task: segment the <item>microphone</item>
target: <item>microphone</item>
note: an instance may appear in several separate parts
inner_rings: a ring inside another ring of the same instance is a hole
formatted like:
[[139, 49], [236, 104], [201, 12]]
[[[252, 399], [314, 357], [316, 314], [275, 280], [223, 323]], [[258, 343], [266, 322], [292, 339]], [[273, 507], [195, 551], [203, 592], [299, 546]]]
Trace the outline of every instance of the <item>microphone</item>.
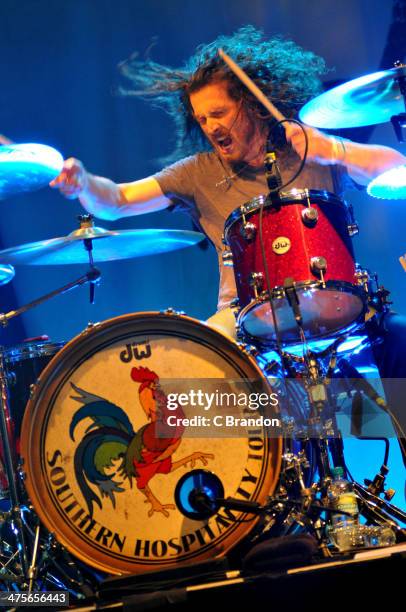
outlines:
[[296, 291], [293, 278], [284, 278], [284, 288], [285, 292], [289, 305], [292, 309], [296, 323], [301, 328], [303, 324], [303, 320], [300, 307], [300, 303], [299, 298]]
[[221, 507], [239, 512], [250, 513], [256, 515], [260, 515], [264, 513], [265, 507], [260, 505], [259, 502], [242, 500], [230, 497], [224, 499], [224, 488], [222, 482], [216, 474], [202, 469], [197, 469], [190, 472], [181, 477], [175, 489], [175, 503], [182, 514], [188, 518], [196, 520], [206, 520], [215, 515]]
[[258, 502], [252, 501], [248, 501], [240, 500], [236, 498], [229, 497], [227, 498], [218, 498], [217, 500], [222, 507], [240, 512], [245, 512], [250, 513], [256, 515], [260, 515], [264, 513], [267, 507], [261, 506]]
[[282, 180], [279, 168], [276, 159], [276, 154], [273, 146], [271, 142], [271, 137], [272, 129], [268, 134], [266, 145], [266, 151], [264, 163], [266, 171], [266, 178], [268, 186], [270, 191], [271, 201], [275, 196], [275, 192], [280, 188], [282, 184]]
[[189, 472], [180, 478], [175, 489], [175, 503], [181, 513], [188, 518], [200, 521], [206, 520], [217, 513], [221, 506], [219, 499], [224, 498], [224, 488], [222, 483], [218, 476], [211, 472], [201, 469], [197, 469]]

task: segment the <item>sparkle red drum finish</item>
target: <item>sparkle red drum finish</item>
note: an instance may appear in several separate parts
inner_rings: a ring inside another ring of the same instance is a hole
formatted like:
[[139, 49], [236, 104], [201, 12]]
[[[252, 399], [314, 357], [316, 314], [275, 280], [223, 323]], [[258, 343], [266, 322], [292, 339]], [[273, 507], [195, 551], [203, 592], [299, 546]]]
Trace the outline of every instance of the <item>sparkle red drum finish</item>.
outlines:
[[273, 203], [265, 196], [259, 196], [232, 212], [225, 223], [224, 242], [231, 250], [240, 309], [238, 323], [243, 333], [266, 345], [275, 343], [275, 328], [267, 290], [266, 276], [259, 235], [260, 210], [263, 205], [262, 232], [272, 298], [281, 342], [286, 345], [300, 343], [300, 332], [284, 288], [287, 279], [292, 279], [303, 322], [302, 326], [308, 340], [325, 337], [354, 328], [363, 320], [366, 302], [363, 289], [357, 285], [355, 264], [351, 237], [354, 226], [352, 215], [346, 204], [336, 196], [326, 191], [304, 190], [295, 189], [288, 192], [281, 192], [279, 202]]
[[[20, 452], [20, 439], [21, 427], [26, 405], [31, 393], [32, 387], [36, 382], [40, 374], [45, 367], [64, 345], [63, 342], [56, 343], [35, 339], [31, 339], [19, 344], [5, 348], [3, 352], [3, 356], [8, 385], [9, 404], [10, 414], [8, 418], [12, 448], [18, 456]], [[8, 496], [7, 492], [9, 487], [4, 466], [4, 453], [0, 439], [0, 497], [3, 495]]]

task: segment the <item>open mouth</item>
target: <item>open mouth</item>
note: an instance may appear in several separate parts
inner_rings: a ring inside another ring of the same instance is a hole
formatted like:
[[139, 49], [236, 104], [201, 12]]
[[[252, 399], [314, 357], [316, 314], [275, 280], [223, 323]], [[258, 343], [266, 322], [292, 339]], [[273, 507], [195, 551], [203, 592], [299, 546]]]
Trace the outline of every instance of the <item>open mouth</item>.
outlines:
[[219, 147], [222, 152], [226, 153], [230, 151], [232, 144], [232, 140], [231, 136], [226, 135], [228, 136], [221, 137], [216, 139], [217, 146]]

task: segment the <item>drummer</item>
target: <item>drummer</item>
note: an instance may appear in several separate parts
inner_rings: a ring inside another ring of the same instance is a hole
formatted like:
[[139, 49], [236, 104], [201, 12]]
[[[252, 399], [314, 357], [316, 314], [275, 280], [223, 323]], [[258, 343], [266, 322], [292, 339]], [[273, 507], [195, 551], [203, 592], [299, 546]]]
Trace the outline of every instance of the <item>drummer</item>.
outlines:
[[[260, 104], [223, 62], [216, 51], [221, 47], [234, 58], [265, 94], [286, 117], [295, 117], [303, 104], [322, 92], [321, 77], [326, 71], [325, 60], [289, 41], [276, 37], [266, 41], [262, 32], [246, 25], [231, 36], [222, 36], [210, 44], [199, 47], [182, 70], [174, 70], [151, 61], [130, 60], [122, 65], [123, 74], [131, 77], [133, 85], [131, 92], [147, 97], [165, 109], [175, 121], [177, 140], [176, 149], [163, 170], [144, 179], [122, 184], [89, 173], [78, 159], [66, 159], [61, 173], [51, 184], [69, 198], [78, 198], [86, 210], [98, 218], [110, 220], [167, 209], [186, 211], [213, 243], [219, 256], [220, 280], [218, 312], [210, 321], [233, 334], [234, 318], [228, 306], [237, 293], [232, 270], [222, 266], [222, 234], [225, 220], [232, 211], [249, 200], [268, 191], [264, 165], [265, 145], [269, 133], [274, 144], [283, 185], [294, 175], [304, 154], [305, 142], [303, 131], [296, 124], [286, 124], [282, 130]], [[302, 172], [288, 188], [328, 190], [340, 197], [347, 188], [367, 185], [372, 179], [390, 168], [406, 163], [406, 158], [394, 149], [382, 146], [364, 145], [324, 134], [316, 129], [306, 127], [308, 142], [307, 159]], [[406, 376], [406, 367], [400, 351], [398, 359], [392, 350], [381, 349], [379, 368], [382, 376]], [[406, 342], [406, 328], [400, 317], [392, 315], [385, 320], [386, 335], [393, 331], [393, 341]]]

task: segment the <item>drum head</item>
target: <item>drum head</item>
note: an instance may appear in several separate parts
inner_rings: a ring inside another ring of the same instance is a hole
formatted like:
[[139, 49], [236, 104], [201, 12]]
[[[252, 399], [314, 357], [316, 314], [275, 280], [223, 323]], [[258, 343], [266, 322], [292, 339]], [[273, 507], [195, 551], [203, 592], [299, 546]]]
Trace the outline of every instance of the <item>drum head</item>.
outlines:
[[[296, 292], [299, 302], [303, 330], [308, 341], [331, 337], [337, 332], [345, 333], [355, 328], [364, 321], [365, 303], [360, 288], [343, 282], [335, 282], [329, 281], [326, 288], [322, 289], [318, 283], [296, 284]], [[271, 307], [268, 301], [259, 300], [250, 304], [240, 312], [238, 323], [247, 335], [266, 345], [273, 345], [276, 341], [276, 337]], [[282, 288], [279, 292], [273, 291], [273, 300], [278, 328], [282, 344], [287, 345], [301, 342], [300, 331], [294, 316], [293, 310]]]
[[65, 346], [43, 372], [25, 413], [21, 446], [28, 494], [42, 522], [70, 552], [88, 564], [111, 574], [134, 573], [167, 568], [223, 555], [253, 529], [252, 516], [221, 509], [208, 520], [196, 520], [186, 517], [175, 504], [175, 488], [184, 474], [193, 469], [205, 469], [216, 475], [224, 488], [224, 495], [263, 503], [274, 490], [279, 476], [282, 442], [260, 426], [247, 428], [246, 435], [238, 437], [194, 437], [177, 428], [171, 439], [157, 436], [152, 426], [170, 404], [161, 398], [166, 386], [158, 387], [163, 380], [208, 379], [244, 380], [245, 392], [250, 393], [255, 379], [266, 393], [271, 391], [254, 360], [227, 337], [197, 321], [181, 315], [157, 313], [138, 313], [112, 319], [88, 329]]

